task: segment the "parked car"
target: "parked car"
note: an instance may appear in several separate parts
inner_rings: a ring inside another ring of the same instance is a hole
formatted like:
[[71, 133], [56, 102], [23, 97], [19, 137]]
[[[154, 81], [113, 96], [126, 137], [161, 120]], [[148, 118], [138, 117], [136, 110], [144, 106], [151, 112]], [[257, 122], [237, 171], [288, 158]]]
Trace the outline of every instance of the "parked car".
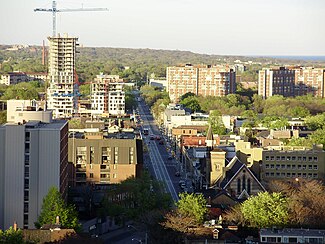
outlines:
[[150, 140], [154, 140], [155, 138], [155, 136], [154, 135], [150, 135]]
[[158, 134], [156, 137], [156, 140], [161, 140], [161, 138]]
[[168, 155], [168, 160], [172, 160], [173, 158], [173, 156], [172, 155]]
[[159, 143], [161, 145], [165, 144], [164, 143], [164, 140], [160, 140]]

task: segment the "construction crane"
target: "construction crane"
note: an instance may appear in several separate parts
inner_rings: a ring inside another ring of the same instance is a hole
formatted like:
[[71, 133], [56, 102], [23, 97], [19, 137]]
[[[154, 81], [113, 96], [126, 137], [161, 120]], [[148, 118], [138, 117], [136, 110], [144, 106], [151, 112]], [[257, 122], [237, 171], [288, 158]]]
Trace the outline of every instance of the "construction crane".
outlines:
[[53, 30], [53, 37], [57, 36], [56, 35], [56, 13], [59, 12], [69, 12], [86, 11], [108, 11], [108, 9], [106, 8], [85, 8], [67, 9], [57, 9], [56, 1], [52, 1], [52, 7], [51, 9], [37, 8], [33, 10], [36, 12], [40, 11], [45, 12], [52, 12]]

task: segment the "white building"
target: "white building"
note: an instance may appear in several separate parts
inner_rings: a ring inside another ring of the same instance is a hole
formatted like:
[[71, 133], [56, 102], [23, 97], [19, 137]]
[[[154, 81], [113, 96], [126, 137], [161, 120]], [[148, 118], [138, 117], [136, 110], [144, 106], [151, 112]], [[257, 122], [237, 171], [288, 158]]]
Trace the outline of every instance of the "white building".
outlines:
[[27, 121], [27, 117], [23, 118], [25, 123], [10, 123], [0, 126], [0, 229], [7, 229], [16, 221], [19, 228], [35, 228], [34, 222], [36, 222], [41, 210], [43, 198], [46, 196], [50, 187], [55, 186], [62, 193], [64, 198], [66, 198], [67, 188], [68, 124], [66, 120], [53, 120], [55, 121], [40, 120], [41, 116], [37, 115], [37, 112], [41, 114], [45, 111], [33, 111], [34, 117], [29, 114], [31, 120]]
[[76, 96], [77, 90], [77, 84], [75, 84], [76, 79], [75, 68], [75, 58], [77, 42], [78, 38], [70, 37], [66, 35], [63, 37], [48, 37], [49, 43], [49, 86], [47, 90], [47, 107], [53, 110], [53, 116], [56, 118], [61, 118], [70, 117], [76, 112], [77, 104]]
[[41, 121], [48, 123], [52, 123], [52, 111], [44, 111], [43, 108], [44, 104], [42, 102], [33, 100], [8, 100], [7, 103], [7, 122], [10, 123], [23, 123], [30, 120]]
[[92, 115], [95, 116], [112, 115], [117, 116], [125, 114], [125, 93], [123, 89], [124, 84], [122, 79], [115, 75], [105, 75], [101, 74], [96, 77], [91, 85], [91, 105]]

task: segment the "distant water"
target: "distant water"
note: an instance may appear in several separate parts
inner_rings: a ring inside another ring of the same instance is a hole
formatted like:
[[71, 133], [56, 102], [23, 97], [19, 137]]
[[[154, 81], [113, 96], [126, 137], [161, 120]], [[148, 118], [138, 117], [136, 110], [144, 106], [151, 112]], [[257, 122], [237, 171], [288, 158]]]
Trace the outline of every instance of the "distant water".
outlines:
[[311, 61], [325, 61], [325, 56], [267, 56], [269, 57], [281, 59], [300, 60]]

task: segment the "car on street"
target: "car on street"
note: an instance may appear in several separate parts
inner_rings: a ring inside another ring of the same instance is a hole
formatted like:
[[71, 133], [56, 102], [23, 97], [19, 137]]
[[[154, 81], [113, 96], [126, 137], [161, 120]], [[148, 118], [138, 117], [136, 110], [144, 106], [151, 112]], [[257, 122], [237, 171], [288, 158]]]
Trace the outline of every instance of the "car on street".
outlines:
[[155, 136], [154, 135], [150, 135], [150, 140], [154, 140], [155, 138]]
[[164, 140], [160, 140], [159, 143], [161, 145], [165, 144], [164, 143]]
[[173, 156], [169, 154], [168, 156], [168, 160], [172, 160], [173, 158]]

